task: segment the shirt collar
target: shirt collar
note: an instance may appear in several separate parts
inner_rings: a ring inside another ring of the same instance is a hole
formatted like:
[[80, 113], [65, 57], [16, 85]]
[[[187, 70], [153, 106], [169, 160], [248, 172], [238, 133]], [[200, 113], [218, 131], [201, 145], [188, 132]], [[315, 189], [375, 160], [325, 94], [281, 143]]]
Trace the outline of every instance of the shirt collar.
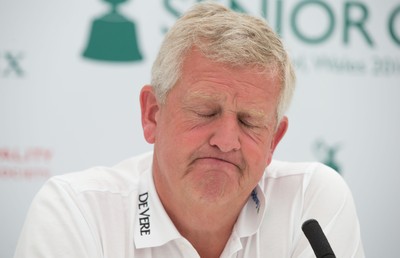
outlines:
[[254, 189], [249, 197], [247, 202], [243, 208], [235, 225], [234, 230], [239, 237], [247, 237], [252, 235], [256, 233], [260, 227], [264, 216], [265, 210], [265, 196], [260, 186], [258, 184], [255, 189]]
[[139, 190], [137, 200], [136, 214], [134, 230], [134, 238], [136, 249], [160, 246], [170, 241], [182, 237], [167, 214], [160, 200], [156, 191], [150, 167], [143, 175], [139, 183]]
[[[143, 175], [139, 184], [139, 191], [137, 199], [137, 209], [134, 230], [134, 238], [136, 249], [160, 246], [168, 242], [182, 237], [167, 214], [160, 200], [156, 191], [150, 167]], [[257, 232], [262, 222], [265, 210], [265, 195], [258, 184], [249, 197], [239, 216], [234, 228], [234, 232], [239, 238], [251, 236]]]

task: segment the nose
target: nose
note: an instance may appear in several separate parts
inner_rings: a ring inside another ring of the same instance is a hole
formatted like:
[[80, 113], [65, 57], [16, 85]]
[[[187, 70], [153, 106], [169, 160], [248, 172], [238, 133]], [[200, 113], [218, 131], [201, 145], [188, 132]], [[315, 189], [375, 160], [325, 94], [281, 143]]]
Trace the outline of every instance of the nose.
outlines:
[[228, 114], [222, 115], [213, 123], [214, 128], [213, 129], [213, 133], [210, 138], [209, 143], [212, 146], [217, 147], [223, 152], [237, 151], [241, 148], [240, 137], [240, 131], [241, 129], [239, 123], [238, 125], [238, 120], [235, 114]]

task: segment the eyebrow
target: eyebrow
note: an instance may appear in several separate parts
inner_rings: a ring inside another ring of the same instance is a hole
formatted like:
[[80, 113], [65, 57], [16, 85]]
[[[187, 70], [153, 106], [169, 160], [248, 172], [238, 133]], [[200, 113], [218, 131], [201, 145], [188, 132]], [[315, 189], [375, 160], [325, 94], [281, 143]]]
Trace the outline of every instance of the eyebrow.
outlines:
[[204, 91], [198, 90], [194, 90], [196, 91], [192, 91], [183, 99], [186, 100], [207, 100], [218, 101], [222, 101], [226, 99], [226, 97], [219, 95], [215, 94], [205, 93]]
[[[200, 90], [196, 90], [191, 92], [184, 98], [184, 101], [189, 101], [192, 103], [197, 100], [200, 101], [209, 101], [218, 102], [223, 101], [227, 98], [224, 95], [208, 93], [205, 92]], [[250, 109], [245, 109], [239, 110], [236, 112], [240, 115], [248, 116], [253, 119], [259, 119], [263, 122], [269, 123], [272, 118], [268, 118], [267, 114], [262, 110], [261, 109], [249, 108]]]
[[239, 111], [240, 114], [244, 114], [249, 115], [252, 117], [257, 118], [262, 118], [267, 117], [266, 113], [262, 110], [256, 109], [247, 109], [249, 110]]

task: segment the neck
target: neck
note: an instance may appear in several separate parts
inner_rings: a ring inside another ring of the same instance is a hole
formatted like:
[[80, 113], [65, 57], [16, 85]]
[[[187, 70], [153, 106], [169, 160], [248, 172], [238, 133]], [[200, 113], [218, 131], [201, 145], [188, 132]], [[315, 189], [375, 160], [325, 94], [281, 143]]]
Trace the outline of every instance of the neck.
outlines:
[[165, 200], [161, 200], [166, 210], [172, 221], [182, 236], [186, 238], [194, 247], [201, 257], [220, 257], [230, 237], [235, 224], [242, 208], [247, 198], [238, 204], [232, 204], [220, 205], [212, 203], [213, 204], [202, 204], [194, 201], [187, 203], [172, 202]]

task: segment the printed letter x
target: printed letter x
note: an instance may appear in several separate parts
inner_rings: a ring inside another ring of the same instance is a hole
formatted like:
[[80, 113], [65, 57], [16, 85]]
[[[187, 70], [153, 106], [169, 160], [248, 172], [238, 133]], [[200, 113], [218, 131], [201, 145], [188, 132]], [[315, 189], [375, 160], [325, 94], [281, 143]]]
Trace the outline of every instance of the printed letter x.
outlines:
[[20, 61], [22, 57], [22, 54], [20, 53], [14, 55], [11, 53], [6, 51], [5, 58], [8, 62], [8, 66], [4, 71], [4, 75], [7, 76], [14, 71], [17, 75], [17, 76], [22, 77], [24, 73], [20, 66]]

